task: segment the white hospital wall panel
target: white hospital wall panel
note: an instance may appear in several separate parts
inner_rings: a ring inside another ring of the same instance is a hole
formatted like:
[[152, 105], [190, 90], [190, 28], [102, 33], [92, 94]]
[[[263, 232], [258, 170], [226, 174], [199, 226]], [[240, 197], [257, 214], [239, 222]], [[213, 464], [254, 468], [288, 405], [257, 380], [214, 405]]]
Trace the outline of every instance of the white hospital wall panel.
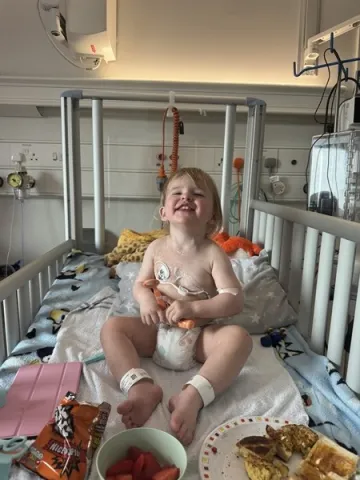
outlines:
[[279, 149], [278, 160], [278, 168], [277, 170], [278, 174], [293, 175], [304, 175], [309, 155], [309, 149], [290, 149]]
[[[106, 198], [105, 209], [106, 229], [117, 237], [122, 228], [132, 228], [136, 230], [145, 230], [159, 227], [157, 216], [159, 196], [156, 185], [157, 163], [157, 154], [161, 152], [162, 138], [162, 112], [145, 112], [125, 111], [112, 118], [104, 117], [104, 178]], [[39, 118], [0, 118], [0, 175], [4, 180], [13, 168], [10, 161], [12, 152], [29, 149], [30, 156], [26, 163], [29, 172], [36, 180], [36, 186], [25, 206], [26, 214], [24, 218], [26, 259], [30, 261], [51, 248], [63, 239], [63, 180], [61, 156], [61, 125], [59, 117]], [[306, 155], [311, 144], [311, 137], [320, 132], [322, 127], [293, 117], [291, 121], [279, 117], [268, 120], [265, 132], [265, 147], [262, 160], [262, 185], [269, 194], [269, 183], [267, 172], [263, 167], [264, 157], [276, 157], [279, 176], [286, 186], [285, 196], [275, 197], [277, 202], [299, 202], [305, 205], [305, 196], [302, 191], [305, 181], [304, 172]], [[223, 155], [224, 125], [224, 114], [209, 114], [205, 117], [187, 112], [180, 112], [185, 125], [185, 134], [180, 136], [179, 166], [197, 166], [211, 173], [220, 191], [222, 167], [220, 161]], [[90, 117], [81, 118], [81, 154], [84, 227], [94, 228], [93, 190], [92, 126]], [[5, 262], [9, 244], [9, 237], [12, 214], [12, 190], [5, 184], [0, 190], [0, 218], [1, 222], [0, 249], [0, 262]], [[245, 155], [246, 117], [239, 115], [236, 130], [234, 157]], [[13, 246], [9, 261], [17, 261], [21, 251], [21, 220], [20, 209], [16, 209], [14, 224]], [[170, 118], [166, 124], [166, 156], [171, 155], [172, 123]], [[34, 241], [25, 233], [36, 227]], [[233, 195], [236, 189], [236, 174], [233, 170]], [[288, 165], [294, 157], [299, 161], [295, 167]], [[45, 214], [51, 216], [51, 221], [45, 220]], [[166, 172], [170, 170], [167, 159]], [[55, 151], [57, 160], [52, 159]]]
[[41, 168], [39, 167], [61, 168], [62, 154], [61, 144], [38, 142], [14, 142], [10, 144], [10, 150], [11, 156], [19, 154], [22, 154], [28, 168]]
[[[210, 147], [198, 147], [180, 147], [179, 152], [179, 167], [181, 168], [186, 166], [190, 166], [200, 168], [208, 172], [212, 172], [216, 170], [215, 161], [215, 149]], [[168, 149], [169, 155], [171, 155], [171, 149]]]
[[289, 176], [285, 177], [280, 175], [280, 179], [285, 185], [285, 193], [282, 195], [278, 195], [274, 196], [272, 192], [271, 185], [269, 179], [267, 175], [261, 175], [260, 185], [268, 197], [269, 201], [282, 202], [288, 202], [301, 201], [306, 202], [306, 196], [303, 189], [305, 182], [305, 176]]
[[4, 143], [0, 142], [0, 165], [11, 165], [11, 155], [10, 144], [8, 143]]

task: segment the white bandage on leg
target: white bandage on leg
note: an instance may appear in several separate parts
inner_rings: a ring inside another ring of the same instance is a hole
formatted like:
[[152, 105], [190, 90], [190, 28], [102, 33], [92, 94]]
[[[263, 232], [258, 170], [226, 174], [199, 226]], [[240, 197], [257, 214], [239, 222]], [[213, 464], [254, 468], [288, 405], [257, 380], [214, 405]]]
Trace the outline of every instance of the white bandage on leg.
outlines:
[[186, 385], [192, 385], [198, 392], [203, 401], [204, 407], [205, 407], [211, 403], [215, 398], [215, 393], [213, 388], [209, 381], [207, 379], [200, 375], [195, 375], [190, 381], [185, 384]]
[[120, 382], [120, 390], [125, 394], [127, 394], [131, 387], [138, 382], [143, 379], [148, 379], [152, 380], [152, 379], [148, 373], [144, 370], [139, 368], [133, 368], [128, 371], [122, 378]]

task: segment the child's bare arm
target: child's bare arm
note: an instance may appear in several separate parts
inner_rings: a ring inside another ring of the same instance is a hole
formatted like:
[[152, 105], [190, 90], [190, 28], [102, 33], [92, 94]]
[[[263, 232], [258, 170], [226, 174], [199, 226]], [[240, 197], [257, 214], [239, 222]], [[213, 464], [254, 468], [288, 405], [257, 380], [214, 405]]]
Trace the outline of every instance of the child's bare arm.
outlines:
[[156, 240], [150, 244], [145, 253], [143, 261], [137, 278], [134, 284], [133, 293], [135, 300], [139, 303], [140, 309], [140, 313], [142, 322], [148, 325], [166, 321], [165, 312], [161, 309], [157, 303], [153, 291], [144, 285], [145, 280], [148, 280], [154, 278], [154, 266], [153, 264], [154, 252], [156, 245]]
[[149, 279], [154, 278], [154, 265], [153, 261], [155, 245], [155, 241], [148, 246], [145, 252], [144, 256], [139, 273], [135, 281], [133, 288], [133, 294], [136, 301], [140, 304], [144, 301], [148, 300], [153, 301], [155, 297], [149, 288], [144, 286], [144, 281]]
[[216, 246], [214, 250], [212, 269], [212, 274], [217, 290], [229, 290], [229, 292], [220, 293], [211, 299], [205, 300], [201, 300], [192, 302], [193, 314], [195, 318], [204, 319], [212, 319], [230, 316], [240, 313], [243, 309], [244, 299], [241, 285], [235, 274], [230, 261], [225, 252]]

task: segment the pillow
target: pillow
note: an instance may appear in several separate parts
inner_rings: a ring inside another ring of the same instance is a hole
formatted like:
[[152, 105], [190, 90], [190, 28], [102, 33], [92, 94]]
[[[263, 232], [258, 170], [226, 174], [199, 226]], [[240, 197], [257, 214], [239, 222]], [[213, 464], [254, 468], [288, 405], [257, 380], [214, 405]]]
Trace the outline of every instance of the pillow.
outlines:
[[288, 326], [295, 323], [297, 319], [296, 314], [288, 302], [286, 293], [281, 286], [278, 280], [275, 272], [269, 263], [268, 255], [266, 251], [262, 250], [258, 257], [253, 257], [246, 259], [231, 259], [232, 266], [237, 277], [242, 284], [245, 298], [243, 311], [239, 314], [229, 319], [224, 319], [223, 324], [236, 323], [242, 326], [251, 334], [262, 334], [269, 328], [279, 328]]
[[[269, 263], [267, 253], [263, 249], [258, 257], [252, 257], [244, 259], [231, 259], [231, 263], [238, 279], [243, 285], [245, 299], [243, 312], [232, 317], [219, 319], [222, 324], [238, 324], [245, 328], [250, 334], [264, 334], [268, 328], [280, 328], [296, 323], [296, 314], [287, 301], [287, 294], [282, 288], [273, 269]], [[120, 292], [112, 310], [115, 314], [127, 316], [139, 314], [138, 306], [132, 295], [132, 286], [139, 272], [141, 264], [133, 262], [124, 262], [116, 265], [116, 272], [119, 278], [119, 286]]]

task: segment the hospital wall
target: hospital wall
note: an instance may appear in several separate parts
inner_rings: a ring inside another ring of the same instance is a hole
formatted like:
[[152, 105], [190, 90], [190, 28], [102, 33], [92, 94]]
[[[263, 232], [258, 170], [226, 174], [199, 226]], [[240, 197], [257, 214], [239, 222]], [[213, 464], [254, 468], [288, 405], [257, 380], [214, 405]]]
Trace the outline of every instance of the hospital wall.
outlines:
[[[11, 154], [23, 151], [27, 152], [27, 165], [29, 173], [36, 179], [36, 187], [23, 205], [13, 199], [10, 189], [4, 185], [0, 190], [0, 263], [5, 263], [11, 241], [10, 262], [21, 258], [22, 246], [22, 230], [24, 234], [25, 261], [29, 262], [62, 241], [64, 237], [64, 220], [62, 194], [61, 130], [59, 116], [47, 118], [0, 118], [0, 175], [4, 180], [11, 170]], [[162, 112], [129, 111], [104, 117], [104, 133], [105, 191], [107, 198], [105, 207], [108, 248], [112, 249], [121, 230], [127, 228], [143, 231], [159, 226], [157, 215], [159, 200], [156, 184], [157, 156], [162, 151]], [[305, 181], [304, 173], [312, 136], [321, 130], [310, 117], [268, 115], [266, 124], [264, 157], [274, 157], [277, 163], [275, 171], [285, 183], [286, 191], [282, 197], [272, 198], [267, 169], [262, 168], [261, 183], [270, 200], [294, 204], [303, 209], [305, 202], [303, 188]], [[185, 131], [180, 137], [179, 166], [198, 166], [211, 173], [220, 189], [221, 181], [221, 163], [224, 134], [224, 114], [208, 112], [204, 117], [198, 113], [182, 112]], [[94, 227], [92, 196], [93, 192], [92, 141], [91, 118], [82, 118], [81, 133], [82, 191], [84, 198], [84, 227], [90, 229]], [[244, 156], [246, 132], [246, 115], [239, 114], [237, 120], [234, 156]], [[167, 119], [165, 155], [171, 154], [171, 121]], [[234, 172], [234, 190], [236, 183], [236, 177]], [[167, 172], [170, 167], [166, 161]]]

